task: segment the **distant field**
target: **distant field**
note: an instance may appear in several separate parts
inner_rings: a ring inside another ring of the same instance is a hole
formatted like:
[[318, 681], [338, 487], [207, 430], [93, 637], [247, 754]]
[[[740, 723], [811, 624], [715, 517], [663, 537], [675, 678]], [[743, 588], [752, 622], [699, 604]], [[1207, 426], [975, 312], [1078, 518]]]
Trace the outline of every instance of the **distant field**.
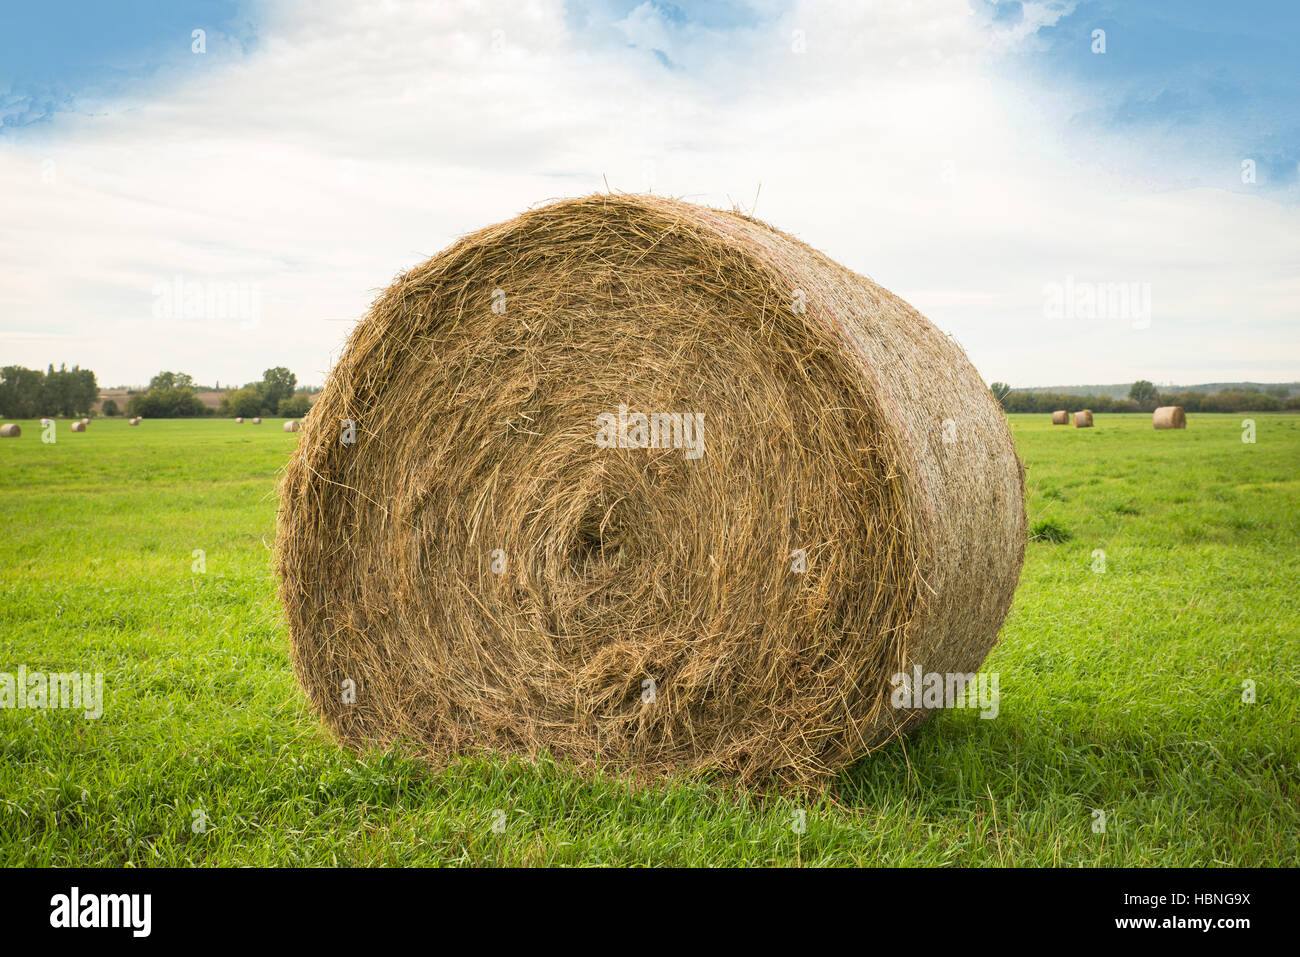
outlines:
[[[260, 427], [220, 420], [95, 420], [84, 435], [59, 422], [57, 443], [42, 444], [39, 424], [24, 421], [21, 439], [0, 439], [0, 671], [103, 671], [106, 705], [98, 721], [64, 710], [0, 709], [0, 865], [643, 864], [1294, 865], [1300, 862], [1300, 416], [1192, 415], [1186, 432], [1153, 432], [1149, 415], [1097, 415], [1094, 430], [1052, 427], [1041, 414], [1011, 417], [1018, 447], [1028, 467], [1028, 511], [1041, 539], [1032, 543], [1011, 617], [984, 670], [1000, 675], [1000, 714], [993, 720], [954, 710], [854, 765], [824, 794], [793, 794], [764, 800], [701, 782], [634, 791], [618, 781], [581, 781], [561, 768], [479, 759], [437, 773], [394, 753], [357, 759], [335, 747], [306, 708], [287, 661], [287, 643], [269, 567], [277, 475], [298, 438], [269, 418]], [[1243, 417], [1255, 420], [1256, 442], [1242, 443]], [[1246, 681], [1254, 682], [1255, 701], [1242, 701]]]

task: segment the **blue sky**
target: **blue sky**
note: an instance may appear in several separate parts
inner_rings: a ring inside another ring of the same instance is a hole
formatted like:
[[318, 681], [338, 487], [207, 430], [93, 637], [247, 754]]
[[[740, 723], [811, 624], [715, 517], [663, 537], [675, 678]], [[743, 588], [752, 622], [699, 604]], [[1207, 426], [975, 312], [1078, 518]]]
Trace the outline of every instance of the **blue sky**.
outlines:
[[[1073, 116], [1070, 130], [1082, 140], [1095, 135], [1129, 138], [1144, 148], [1134, 165], [1170, 156], [1199, 158], [1205, 183], [1222, 184], [1233, 157], [1255, 157], [1261, 187], [1294, 185], [1300, 160], [1300, 76], [1295, 49], [1300, 36], [1300, 3], [1237, 3], [1184, 0], [1177, 2], [1118, 3], [1081, 1], [1070, 14], [1036, 32], [1037, 43], [1008, 57], [1001, 69], [1022, 74], [1047, 88], [1081, 93], [1088, 107]], [[1095, 28], [1106, 31], [1106, 55], [1093, 54], [1088, 40]], [[1022, 7], [1017, 1], [996, 4], [994, 14]]]
[[[1082, 0], [1056, 22], [1035, 30], [1033, 42], [999, 57], [989, 70], [1036, 88], [1039, 95], [1065, 90], [1079, 98], [1068, 132], [1084, 144], [1097, 137], [1130, 141], [1132, 169], [1145, 168], [1154, 187], [1193, 166], [1202, 182], [1236, 189], [1234, 158], [1254, 158], [1259, 188], [1292, 187], [1300, 176], [1300, 73], [1295, 46], [1300, 37], [1300, 4], [1288, 2], [1229, 3], [1201, 0], [1125, 3]], [[0, 41], [0, 135], [32, 124], [52, 122], [60, 113], [96, 110], [162, 89], [180, 73], [219, 68], [229, 59], [256, 54], [262, 3], [234, 0], [48, 0], [10, 7]], [[709, 2], [650, 3], [670, 33], [747, 34], [777, 22], [790, 4], [713, 0]], [[633, 47], [619, 27], [645, 0], [575, 0], [564, 5], [567, 23], [594, 43]], [[1022, 0], [970, 0], [970, 9], [993, 35], [1025, 22]], [[201, 28], [207, 32], [208, 55], [200, 61], [191, 56], [191, 32]], [[1106, 55], [1091, 52], [1091, 33], [1106, 30]], [[665, 69], [683, 69], [666, 50], [651, 48]], [[1175, 158], [1168, 166], [1159, 166], [1162, 157]]]
[[[1176, 0], [1119, 3], [1083, 0], [1057, 22], [1036, 31], [1036, 43], [1008, 55], [997, 69], [1052, 88], [1071, 88], [1086, 95], [1091, 108], [1076, 117], [1078, 132], [1140, 133], [1161, 137], [1169, 148], [1206, 153], [1226, 144], [1260, 157], [1271, 182], [1295, 180], [1300, 159], [1300, 69], [1296, 68], [1295, 44], [1300, 38], [1300, 4], [1285, 2], [1219, 2]], [[191, 65], [190, 32], [197, 27], [208, 31], [209, 66], [225, 57], [255, 52], [262, 4], [232, 0], [47, 0], [10, 6], [0, 38], [0, 89], [6, 89], [5, 129], [47, 119], [51, 113], [78, 109], [78, 99], [148, 94], [150, 87], [164, 84], [172, 68]], [[748, 31], [777, 21], [789, 4], [713, 0], [709, 2], [653, 3], [665, 23], [675, 30]], [[576, 0], [564, 6], [569, 25], [599, 42], [626, 43], [616, 26], [643, 4], [643, 0]], [[970, 7], [992, 33], [1024, 22], [1024, 4], [1018, 0], [970, 0]], [[1107, 30], [1106, 56], [1094, 56], [1086, 40], [1096, 28]]]
[[[257, 29], [244, 5], [228, 0], [42, 0], [7, 5], [0, 35], [0, 115], [5, 131], [35, 123], [49, 122], [59, 113], [89, 110], [136, 95], [146, 96], [163, 85], [181, 69], [214, 68], [235, 49], [254, 49]], [[210, 60], [194, 61], [191, 55], [192, 30], [206, 30]]]
[[[106, 2], [54, 0], [13, 8], [0, 35], [0, 182], [9, 230], [0, 235], [0, 343], [3, 362], [91, 364], [108, 384], [144, 382], [163, 365], [221, 382], [253, 380], [267, 364], [289, 363], [303, 381], [321, 382], [351, 325], [390, 278], [465, 233], [550, 198], [604, 189], [653, 190], [719, 206], [760, 202], [756, 212], [904, 296], [964, 345], [986, 378], [1028, 385], [1149, 379], [1160, 382], [1300, 379], [1300, 77], [1291, 51], [1300, 35], [1300, 4], [1122, 3], [1064, 0], [882, 0], [864, 4], [761, 0], [677, 4], [616, 0], [402, 4], [385, 0]], [[1068, 282], [1148, 282], [1154, 310], [1150, 328], [1083, 329], [1045, 319], [1044, 292]], [[237, 283], [260, 290], [259, 348], [250, 350], [247, 323], [191, 322], [154, 314], [154, 292], [180, 276], [198, 283]], [[192, 53], [192, 30], [206, 30], [206, 53]], [[1105, 30], [1105, 54], [1092, 52], [1097, 29]]]

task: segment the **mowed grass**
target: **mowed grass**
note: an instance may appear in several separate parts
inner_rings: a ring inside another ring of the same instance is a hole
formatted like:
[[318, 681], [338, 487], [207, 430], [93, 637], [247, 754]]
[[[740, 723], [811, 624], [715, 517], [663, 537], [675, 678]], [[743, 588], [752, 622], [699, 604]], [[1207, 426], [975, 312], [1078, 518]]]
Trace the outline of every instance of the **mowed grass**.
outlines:
[[1300, 516], [1300, 416], [1254, 414], [1258, 441], [1242, 443], [1242, 416], [1192, 415], [1186, 432], [1153, 432], [1148, 416], [1098, 416], [1092, 431], [1050, 426], [1048, 416], [1012, 416], [1015, 439], [1027, 467], [1029, 522], [1048, 532], [1032, 542], [1012, 613], [984, 670], [1000, 675], [1000, 710], [994, 721], [967, 710], [942, 712], [918, 732], [859, 761], [824, 792], [761, 797], [703, 781], [636, 789], [616, 780], [584, 779], [550, 763], [473, 759], [438, 772], [393, 752], [358, 758], [335, 747], [310, 713], [292, 675], [270, 566], [277, 474], [298, 438], [272, 419], [259, 426], [228, 421], [94, 421], [85, 435], [59, 422], [57, 443], [44, 445], [33, 421], [18, 440], [0, 440], [0, 670], [104, 672], [106, 708], [99, 721], [61, 710], [0, 710], [0, 865], [366, 865], [475, 864], [752, 865], [1295, 865], [1300, 827], [1300, 664], [1297, 533]]

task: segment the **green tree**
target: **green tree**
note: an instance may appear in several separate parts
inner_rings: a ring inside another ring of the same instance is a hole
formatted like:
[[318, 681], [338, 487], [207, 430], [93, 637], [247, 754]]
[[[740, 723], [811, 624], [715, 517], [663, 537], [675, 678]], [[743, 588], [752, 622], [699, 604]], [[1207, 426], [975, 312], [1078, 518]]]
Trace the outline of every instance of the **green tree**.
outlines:
[[173, 373], [169, 371], [163, 371], [153, 377], [150, 382], [149, 389], [186, 389], [193, 390], [195, 386], [193, 377], [185, 373]]
[[1150, 405], [1154, 406], [1158, 400], [1158, 394], [1156, 388], [1152, 382], [1145, 380], [1137, 380], [1130, 388], [1128, 397], [1140, 406]]
[[119, 408], [115, 400], [110, 398], [104, 401], [101, 408], [101, 413], [106, 416], [117, 416], [119, 413]]
[[265, 370], [263, 379], [259, 389], [262, 399], [262, 407], [266, 414], [276, 414], [281, 401], [292, 396], [296, 387], [296, 375], [284, 366]]
[[310, 401], [307, 395], [303, 393], [297, 393], [290, 397], [281, 400], [278, 406], [277, 413], [281, 417], [294, 418], [306, 415], [310, 408]]
[[127, 410], [130, 415], [140, 415], [150, 418], [195, 417], [210, 414], [210, 410], [195, 396], [195, 384], [191, 375], [165, 371], [153, 376], [147, 393], [131, 395], [127, 402]]
[[225, 415], [249, 418], [260, 415], [262, 410], [262, 396], [256, 388], [247, 387], [228, 394], [223, 400], [223, 414]]
[[43, 399], [44, 377], [40, 371], [18, 366], [7, 366], [0, 370], [0, 416], [8, 418], [34, 418], [41, 412]]

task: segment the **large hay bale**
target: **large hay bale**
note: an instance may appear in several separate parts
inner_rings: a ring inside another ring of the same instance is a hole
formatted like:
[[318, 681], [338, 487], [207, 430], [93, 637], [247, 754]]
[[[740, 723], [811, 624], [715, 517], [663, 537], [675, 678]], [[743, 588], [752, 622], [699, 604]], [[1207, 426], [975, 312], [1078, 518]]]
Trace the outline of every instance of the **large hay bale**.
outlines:
[[40, 418], [40, 424], [43, 428], [53, 424], [53, 420], [46, 418]]
[[468, 236], [400, 278], [379, 297], [332, 372], [282, 481], [276, 555], [297, 677], [331, 729], [350, 747], [406, 741], [436, 763], [480, 748], [556, 758], [645, 777], [709, 769], [750, 781], [773, 774], [786, 781], [814, 780], [924, 720], [928, 710], [892, 705], [896, 674], [975, 672], [996, 640], [1024, 559], [1023, 474], [1001, 409], [960, 348], [902, 300], [782, 232], [741, 215], [653, 197], [597, 196], [548, 205]]
[[251, 424], [258, 425], [262, 424], [262, 419], [259, 417], [253, 417], [251, 420]]
[[1091, 410], [1082, 410], [1074, 413], [1073, 423], [1075, 428], [1088, 428], [1093, 427], [1093, 414]]
[[73, 421], [70, 428], [72, 432], [86, 432], [86, 423], [82, 421]]
[[292, 433], [300, 430], [300, 422], [296, 420], [288, 420], [283, 423], [283, 431]]
[[1168, 406], [1155, 409], [1153, 415], [1153, 427], [1158, 430], [1167, 429], [1186, 429], [1186, 417], [1184, 409], [1178, 406]]
[[1069, 412], [1065, 410], [1059, 410], [1052, 413], [1052, 425], [1068, 425], [1070, 420]]
[[16, 438], [21, 436], [21, 427], [13, 423], [7, 423], [0, 426], [0, 437], [11, 438]]
[[241, 424], [245, 421], [243, 417], [236, 417], [233, 421], [237, 424]]
[[137, 417], [132, 417], [134, 418], [129, 419], [129, 426], [138, 426], [141, 420]]
[[90, 419], [87, 417], [83, 417], [80, 422], [83, 427], [83, 431], [90, 423]]

